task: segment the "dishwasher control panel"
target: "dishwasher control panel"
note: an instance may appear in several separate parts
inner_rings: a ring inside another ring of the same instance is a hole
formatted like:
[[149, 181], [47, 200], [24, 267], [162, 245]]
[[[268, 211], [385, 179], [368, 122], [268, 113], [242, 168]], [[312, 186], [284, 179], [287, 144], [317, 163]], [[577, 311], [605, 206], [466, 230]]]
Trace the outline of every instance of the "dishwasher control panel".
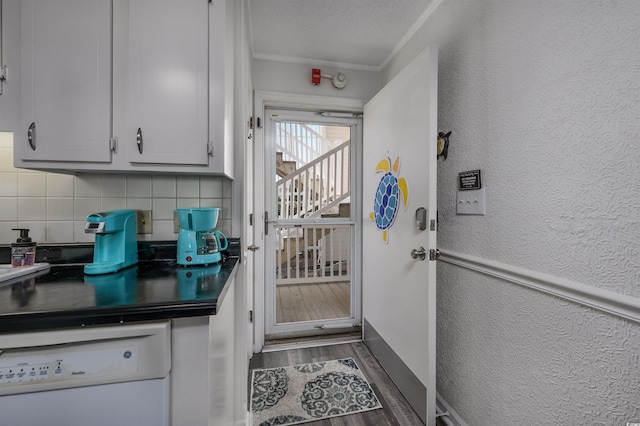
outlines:
[[[88, 334], [86, 329], [77, 330], [51, 331], [52, 335], [45, 336], [46, 333], [28, 333], [10, 336], [0, 336], [0, 395], [4, 395], [139, 380], [165, 377], [170, 371], [170, 332], [168, 323], [92, 328]], [[24, 346], [24, 342], [29, 342], [29, 346]]]
[[80, 348], [66, 349], [59, 348], [41, 351], [37, 354], [32, 351], [11, 353], [7, 356], [0, 356], [0, 387], [7, 388], [35, 382], [46, 383], [65, 381], [76, 381], [80, 383], [90, 380], [99, 380], [109, 377], [127, 380], [135, 376], [138, 370], [139, 356], [139, 350], [137, 345], [130, 346], [108, 347], [97, 349]]

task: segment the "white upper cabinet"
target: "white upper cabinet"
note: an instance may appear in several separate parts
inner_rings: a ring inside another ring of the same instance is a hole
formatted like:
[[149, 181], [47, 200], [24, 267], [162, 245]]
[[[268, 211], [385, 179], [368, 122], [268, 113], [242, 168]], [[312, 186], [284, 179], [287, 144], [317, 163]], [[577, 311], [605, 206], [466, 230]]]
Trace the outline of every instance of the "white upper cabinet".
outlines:
[[34, 160], [76, 162], [111, 162], [109, 143], [111, 128], [111, 0], [59, 0], [53, 1], [21, 0], [21, 103], [20, 126], [14, 139], [14, 147], [19, 166], [28, 166], [28, 162]]
[[129, 0], [129, 95], [130, 99], [129, 130], [126, 136], [127, 146], [129, 161], [135, 163], [181, 164], [207, 165], [209, 161], [208, 101], [209, 97], [208, 62], [208, 2], [203, 0], [175, 0], [167, 1]]
[[16, 131], [19, 126], [19, 110], [20, 106], [19, 89], [19, 80], [20, 74], [19, 70], [20, 50], [20, 4], [19, 0], [0, 0], [0, 131], [8, 131], [12, 132]]
[[222, 174], [232, 177], [233, 143], [228, 124], [233, 118], [233, 35], [234, 9], [233, 0], [22, 0], [21, 23], [22, 68], [20, 129], [15, 139], [15, 163], [17, 167], [75, 172], [96, 171]]

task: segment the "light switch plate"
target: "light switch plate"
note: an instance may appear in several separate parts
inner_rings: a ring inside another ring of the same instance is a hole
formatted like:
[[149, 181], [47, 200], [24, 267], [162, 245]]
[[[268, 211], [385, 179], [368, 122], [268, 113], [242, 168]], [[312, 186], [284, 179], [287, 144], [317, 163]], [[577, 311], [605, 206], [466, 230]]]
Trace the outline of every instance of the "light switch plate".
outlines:
[[456, 209], [458, 215], [485, 215], [485, 189], [482, 188], [477, 190], [472, 190], [458, 191], [456, 203], [457, 208]]
[[151, 210], [136, 210], [137, 226], [137, 234], [153, 234], [152, 212]]

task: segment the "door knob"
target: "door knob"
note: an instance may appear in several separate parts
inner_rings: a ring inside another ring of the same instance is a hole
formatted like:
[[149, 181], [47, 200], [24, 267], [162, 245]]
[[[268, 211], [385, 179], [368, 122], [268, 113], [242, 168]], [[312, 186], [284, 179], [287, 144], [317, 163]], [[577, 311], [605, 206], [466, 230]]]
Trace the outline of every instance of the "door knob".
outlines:
[[413, 259], [417, 259], [424, 260], [426, 257], [426, 252], [423, 246], [418, 249], [413, 249], [411, 252], [411, 256]]
[[253, 244], [249, 246], [248, 245], [247, 249], [253, 252], [257, 251], [258, 249], [259, 251], [259, 247]]

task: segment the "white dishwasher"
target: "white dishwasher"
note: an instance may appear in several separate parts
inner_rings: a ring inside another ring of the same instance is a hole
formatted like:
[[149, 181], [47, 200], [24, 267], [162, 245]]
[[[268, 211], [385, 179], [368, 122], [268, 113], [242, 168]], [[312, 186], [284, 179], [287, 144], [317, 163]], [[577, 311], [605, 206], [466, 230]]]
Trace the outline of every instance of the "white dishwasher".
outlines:
[[122, 425], [169, 426], [169, 411], [171, 356], [171, 330], [169, 321], [151, 323], [7, 334], [0, 334], [0, 426], [118, 426]]

